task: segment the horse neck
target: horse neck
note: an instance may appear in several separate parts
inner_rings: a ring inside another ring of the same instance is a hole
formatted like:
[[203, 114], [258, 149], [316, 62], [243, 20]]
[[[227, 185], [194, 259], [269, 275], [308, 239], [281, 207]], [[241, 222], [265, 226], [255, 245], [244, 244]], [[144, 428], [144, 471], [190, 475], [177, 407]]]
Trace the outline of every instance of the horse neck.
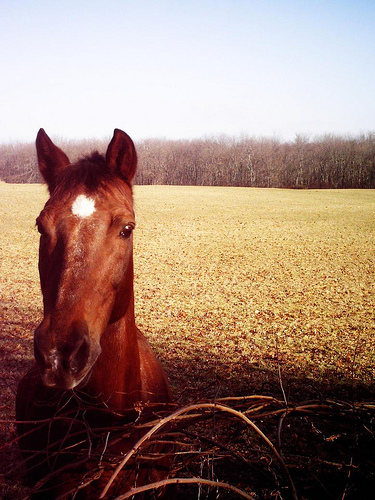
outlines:
[[115, 301], [120, 304], [122, 299], [127, 306], [125, 313], [119, 318], [109, 324], [103, 333], [101, 339], [101, 345], [102, 351], [94, 366], [93, 371], [87, 389], [96, 396], [101, 398], [111, 409], [121, 409], [130, 407], [140, 399], [141, 382], [140, 365], [140, 358], [137, 329], [135, 324], [133, 282], [133, 271], [131, 262], [130, 274], [126, 288], [121, 292], [122, 296]]

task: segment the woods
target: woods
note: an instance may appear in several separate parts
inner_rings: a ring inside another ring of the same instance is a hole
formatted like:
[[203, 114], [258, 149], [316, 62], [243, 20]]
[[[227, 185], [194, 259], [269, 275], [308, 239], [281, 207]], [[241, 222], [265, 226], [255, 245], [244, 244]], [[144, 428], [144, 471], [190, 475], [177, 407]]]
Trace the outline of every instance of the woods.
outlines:
[[[375, 132], [371, 132], [355, 137], [346, 137], [327, 135], [313, 139], [298, 134], [293, 142], [284, 142], [276, 138], [234, 138], [226, 136], [188, 140], [146, 139], [136, 142], [139, 159], [139, 167], [135, 182], [144, 185], [162, 184], [171, 185], [245, 186], [254, 187], [304, 188], [375, 188]], [[26, 183], [41, 182], [37, 167], [34, 143], [0, 144], [0, 180], [11, 183]], [[88, 153], [94, 150], [104, 151], [107, 140], [93, 140], [71, 141], [56, 139], [56, 143], [66, 151], [71, 161], [75, 161], [82, 150]]]

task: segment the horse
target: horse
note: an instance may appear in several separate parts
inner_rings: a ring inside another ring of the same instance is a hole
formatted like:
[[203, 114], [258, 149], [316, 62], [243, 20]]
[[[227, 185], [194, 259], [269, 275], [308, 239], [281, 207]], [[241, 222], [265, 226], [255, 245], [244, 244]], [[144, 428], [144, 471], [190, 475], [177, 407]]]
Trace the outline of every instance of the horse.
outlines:
[[[77, 429], [80, 414], [83, 428], [110, 426], [115, 415], [136, 415], [140, 404], [145, 405], [171, 402], [171, 393], [166, 376], [150, 345], [135, 324], [133, 280], [133, 234], [135, 227], [132, 186], [137, 164], [137, 155], [133, 140], [124, 132], [116, 128], [105, 155], [95, 152], [72, 164], [65, 153], [53, 143], [44, 130], [40, 128], [36, 140], [36, 146], [39, 169], [49, 189], [49, 198], [35, 223], [40, 234], [39, 259], [39, 272], [43, 303], [43, 319], [34, 332], [34, 348], [35, 364], [19, 382], [16, 399], [16, 413], [21, 450], [26, 461], [30, 481], [33, 485], [56, 466], [56, 460], [63, 464], [63, 486], [59, 485], [58, 494], [52, 489], [40, 494], [40, 498], [55, 498], [63, 492], [73, 473], [68, 469], [78, 445], [69, 438], [73, 428]], [[70, 450], [64, 462], [59, 459], [63, 448]], [[121, 442], [121, 453], [133, 445], [130, 438], [126, 446]], [[53, 439], [57, 443], [55, 448], [47, 449]], [[95, 498], [96, 493], [90, 491], [87, 498]]]

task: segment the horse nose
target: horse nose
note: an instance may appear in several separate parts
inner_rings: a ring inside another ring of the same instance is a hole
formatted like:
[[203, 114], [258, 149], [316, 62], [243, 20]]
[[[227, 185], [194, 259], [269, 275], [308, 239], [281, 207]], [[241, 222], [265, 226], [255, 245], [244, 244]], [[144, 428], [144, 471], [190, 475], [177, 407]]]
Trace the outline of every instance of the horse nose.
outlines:
[[80, 336], [77, 336], [73, 350], [69, 354], [69, 350], [66, 354], [68, 355], [63, 356], [63, 368], [73, 376], [78, 373], [82, 371], [86, 366], [89, 359], [90, 353], [90, 340], [87, 334], [80, 334]]
[[[66, 339], [62, 342], [61, 335], [52, 335], [50, 331], [44, 331], [43, 328], [39, 328], [35, 331], [34, 340], [34, 354], [41, 373], [42, 379], [45, 385], [49, 387], [57, 387], [67, 389], [71, 388], [77, 385], [77, 380], [86, 368], [90, 357], [90, 341], [87, 328], [81, 325], [73, 327], [70, 333]], [[53, 342], [52, 338], [60, 337], [58, 342]]]

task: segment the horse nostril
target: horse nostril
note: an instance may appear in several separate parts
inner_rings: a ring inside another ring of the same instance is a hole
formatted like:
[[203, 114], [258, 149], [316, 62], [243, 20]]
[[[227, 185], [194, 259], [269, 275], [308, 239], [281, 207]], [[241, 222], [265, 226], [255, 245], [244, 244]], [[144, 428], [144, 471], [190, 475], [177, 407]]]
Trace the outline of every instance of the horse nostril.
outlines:
[[53, 364], [48, 361], [44, 361], [44, 367], [46, 371], [51, 370], [52, 370]]
[[80, 344], [76, 350], [71, 354], [69, 362], [69, 370], [72, 375], [74, 375], [79, 372], [83, 370], [86, 366], [89, 358], [90, 352], [90, 342], [88, 337], [84, 336]]

